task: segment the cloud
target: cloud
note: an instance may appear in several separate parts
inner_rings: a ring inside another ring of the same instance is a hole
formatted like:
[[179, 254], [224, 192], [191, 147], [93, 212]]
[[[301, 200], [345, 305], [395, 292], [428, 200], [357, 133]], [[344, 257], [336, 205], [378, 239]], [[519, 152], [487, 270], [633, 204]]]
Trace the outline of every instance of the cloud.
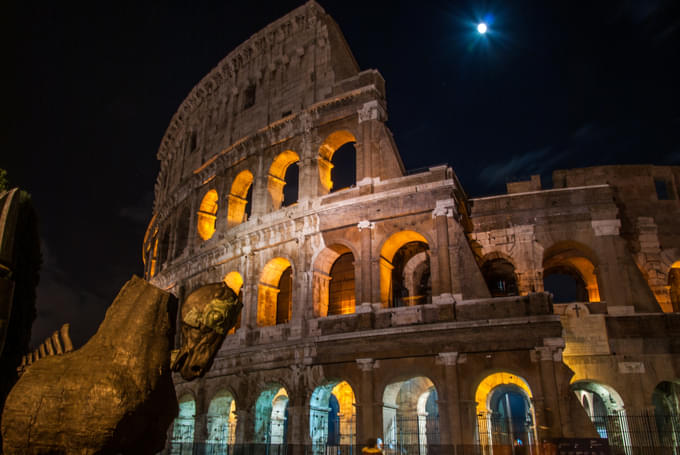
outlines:
[[130, 220], [136, 223], [143, 224], [148, 223], [152, 211], [153, 199], [153, 192], [148, 191], [133, 204], [128, 206], [123, 207], [118, 211], [118, 215], [122, 218]]
[[545, 147], [540, 149], [522, 154], [513, 156], [507, 161], [492, 164], [482, 169], [479, 175], [479, 180], [487, 186], [492, 186], [499, 183], [503, 183], [512, 178], [520, 177], [525, 178], [533, 174], [540, 174], [553, 169], [557, 163], [561, 161], [565, 156], [567, 152], [557, 152], [551, 147]]

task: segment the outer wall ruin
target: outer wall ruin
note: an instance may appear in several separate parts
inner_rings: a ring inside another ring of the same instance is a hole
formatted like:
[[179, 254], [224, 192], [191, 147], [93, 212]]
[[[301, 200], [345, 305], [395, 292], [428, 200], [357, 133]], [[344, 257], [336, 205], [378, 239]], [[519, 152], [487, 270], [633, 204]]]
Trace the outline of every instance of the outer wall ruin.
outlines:
[[[225, 57], [190, 93], [174, 116], [160, 146], [154, 213], [143, 243], [146, 278], [181, 298], [203, 284], [225, 280], [243, 299], [244, 307], [238, 327], [227, 337], [206, 378], [190, 383], [175, 379], [181, 413], [170, 432], [173, 443], [258, 444], [317, 447], [350, 445], [381, 436], [386, 450], [420, 447], [490, 448], [519, 438], [529, 445], [557, 437], [607, 437], [612, 448], [636, 445], [636, 428], [656, 421], [656, 443], [662, 444], [666, 428], [658, 415], [678, 415], [677, 383], [680, 367], [677, 342], [680, 300], [679, 166], [615, 166], [555, 171], [552, 189], [542, 189], [539, 178], [508, 184], [508, 195], [468, 198], [451, 167], [440, 165], [412, 175], [406, 172], [386, 122], [385, 83], [377, 70], [360, 71], [336, 23], [312, 0], [264, 28]], [[340, 185], [343, 166], [351, 170], [350, 181]]]

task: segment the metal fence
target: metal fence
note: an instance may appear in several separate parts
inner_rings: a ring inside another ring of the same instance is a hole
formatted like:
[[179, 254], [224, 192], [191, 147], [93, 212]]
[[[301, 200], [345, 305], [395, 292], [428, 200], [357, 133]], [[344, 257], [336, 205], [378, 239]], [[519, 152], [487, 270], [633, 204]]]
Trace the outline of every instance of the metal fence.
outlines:
[[[591, 419], [599, 436], [607, 440], [610, 455], [680, 455], [680, 414], [657, 414], [653, 412], [647, 412], [631, 414], [622, 411], [603, 415], [592, 415]], [[488, 414], [478, 415], [477, 448], [476, 452], [481, 455], [514, 454], [539, 454], [539, 445], [535, 437], [535, 428], [530, 419], [510, 418]]]
[[539, 453], [536, 446], [535, 428], [530, 417], [516, 417], [510, 418], [501, 415], [489, 413], [478, 414], [478, 430], [477, 435], [478, 453], [483, 454], [505, 453], [518, 455]]
[[431, 448], [440, 445], [439, 420], [438, 415], [419, 416], [398, 416], [392, 419], [387, 426], [388, 430], [384, 441], [383, 450], [385, 455], [427, 455], [428, 451], [432, 454]]
[[617, 455], [654, 455], [659, 454], [680, 455], [680, 416], [676, 414], [657, 414], [653, 412], [634, 414], [628, 414], [624, 411], [602, 415], [592, 415], [591, 419], [600, 437], [608, 439], [611, 453]]

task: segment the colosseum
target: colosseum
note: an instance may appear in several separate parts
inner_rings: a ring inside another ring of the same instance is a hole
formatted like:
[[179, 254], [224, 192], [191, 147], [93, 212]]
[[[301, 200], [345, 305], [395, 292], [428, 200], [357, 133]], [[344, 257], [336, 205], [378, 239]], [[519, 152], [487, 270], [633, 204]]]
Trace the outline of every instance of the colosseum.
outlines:
[[646, 165], [601, 167], [554, 171], [552, 189], [543, 189], [539, 178], [507, 184], [507, 193], [488, 197], [468, 197], [452, 168], [444, 164], [408, 173], [387, 125], [385, 82], [377, 70], [360, 70], [337, 24], [312, 0], [259, 31], [229, 54], [195, 86], [174, 115], [159, 148], [160, 172], [156, 182], [154, 212], [143, 243], [146, 278], [182, 299], [197, 286], [224, 280], [245, 303], [238, 324], [227, 336], [206, 376], [190, 383], [174, 378], [181, 411], [168, 435], [170, 453], [235, 453], [276, 453], [355, 454], [369, 437], [380, 438], [385, 454], [468, 453], [546, 453], [547, 442], [572, 448], [587, 440], [594, 453], [679, 453], [680, 303], [680, 167]]

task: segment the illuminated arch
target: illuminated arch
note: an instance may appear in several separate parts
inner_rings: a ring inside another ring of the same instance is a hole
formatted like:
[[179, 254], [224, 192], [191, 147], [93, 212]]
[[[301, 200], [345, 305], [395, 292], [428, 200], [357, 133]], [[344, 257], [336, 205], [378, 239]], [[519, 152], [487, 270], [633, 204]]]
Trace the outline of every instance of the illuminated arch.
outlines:
[[248, 192], [254, 179], [253, 174], [248, 170], [244, 170], [239, 173], [233, 181], [228, 199], [228, 225], [231, 226], [239, 224], [245, 221], [246, 209], [248, 202]]
[[224, 448], [228, 445], [233, 445], [235, 440], [236, 414], [236, 403], [232, 394], [227, 390], [220, 390], [213, 398], [210, 402], [208, 411], [207, 422], [208, 441], [214, 445], [218, 445]]
[[680, 422], [678, 422], [677, 415], [680, 414], [680, 384], [676, 381], [661, 381], [655, 388], [652, 394], [652, 401], [654, 408], [655, 421], [657, 430], [662, 447], [680, 447]]
[[195, 418], [196, 412], [196, 406], [194, 398], [192, 395], [187, 393], [181, 396], [178, 401], [179, 405], [179, 412], [178, 416], [174, 421], [173, 428], [172, 443], [193, 445], [194, 437]]
[[680, 311], [680, 261], [675, 261], [672, 265], [669, 271], [668, 276], [668, 282], [672, 311], [676, 312]]
[[514, 263], [507, 257], [499, 253], [491, 253], [486, 255], [480, 268], [492, 297], [498, 297], [518, 295], [518, 286]]
[[286, 443], [287, 414], [288, 396], [286, 389], [279, 384], [269, 384], [260, 394], [255, 404], [255, 415], [254, 442], [258, 444], [264, 444], [277, 447]]
[[330, 192], [333, 188], [333, 182], [331, 172], [334, 166], [332, 162], [333, 157], [336, 151], [345, 144], [357, 141], [354, 135], [350, 132], [346, 130], [340, 130], [332, 133], [324, 140], [319, 149], [319, 155], [318, 159], [319, 165], [319, 174], [322, 186], [326, 193]]
[[[601, 299], [601, 294], [596, 273], [596, 268], [598, 263], [595, 255], [590, 248], [577, 242], [569, 241], [559, 242], [544, 251], [543, 267], [544, 271], [544, 283], [546, 278], [552, 275], [566, 275], [572, 277], [577, 285], [577, 287], [581, 281], [588, 296], [584, 296], [590, 302], [599, 302]], [[548, 286], [545, 290], [550, 290]]]
[[380, 283], [381, 301], [383, 306], [387, 307], [393, 304], [394, 300], [393, 289], [393, 275], [394, 266], [393, 261], [396, 254], [403, 246], [417, 242], [424, 246], [420, 250], [427, 251], [427, 256], [428, 274], [429, 272], [429, 243], [423, 235], [414, 231], [407, 230], [392, 234], [382, 245], [380, 256]]
[[274, 160], [270, 168], [268, 178], [268, 190], [272, 200], [273, 210], [278, 210], [282, 205], [284, 201], [284, 186], [288, 183], [295, 183], [296, 188], [299, 182], [286, 182], [285, 177], [289, 166], [299, 161], [300, 159], [298, 154], [291, 150], [287, 150], [280, 153]]
[[514, 374], [507, 372], [497, 372], [487, 376], [481, 381], [476, 390], [475, 395], [475, 400], [477, 404], [477, 414], [489, 411], [488, 402], [492, 390], [500, 385], [514, 385], [526, 393], [527, 397], [532, 400], [533, 396], [531, 390], [526, 380]]
[[216, 190], [212, 189], [206, 193], [201, 202], [198, 213], [197, 220], [197, 230], [198, 234], [204, 241], [209, 239], [213, 236], [215, 229], [216, 214], [218, 209], [218, 194]]
[[383, 431], [385, 447], [398, 453], [428, 453], [428, 446], [440, 444], [438, 428], [439, 412], [437, 403], [438, 397], [435, 385], [428, 377], [418, 376], [405, 380], [397, 381], [387, 385], [383, 393]]
[[496, 446], [513, 446], [519, 440], [523, 446], [536, 444], [537, 439], [534, 410], [532, 403], [533, 396], [530, 387], [525, 379], [509, 372], [498, 372], [486, 376], [478, 385], [475, 394], [475, 400], [477, 404], [478, 427], [479, 443], [485, 453], [485, 448]]
[[347, 381], [334, 381], [324, 385], [317, 387], [312, 394], [310, 401], [310, 435], [313, 446], [312, 453], [327, 453], [327, 446], [351, 446], [355, 441], [356, 432], [355, 419], [355, 409], [356, 403], [354, 391]]
[[269, 261], [264, 268], [261, 275], [258, 290], [258, 299], [257, 322], [259, 326], [269, 326], [289, 322], [292, 310], [292, 299], [290, 293], [292, 290], [292, 267], [290, 261], [280, 256]]
[[344, 245], [334, 244], [323, 249], [315, 258], [313, 270], [313, 298], [315, 315], [323, 317], [329, 315], [354, 313], [356, 305], [355, 288], [355, 280], [353, 262], [355, 257], [351, 249]]
[[[608, 443], [612, 448], [623, 449], [629, 443], [626, 440], [628, 433], [628, 425], [623, 401], [620, 395], [615, 389], [608, 385], [593, 381], [585, 380], [579, 380], [571, 383], [571, 389], [576, 395], [579, 401], [584, 408], [600, 437], [608, 439]], [[618, 428], [619, 430], [609, 434], [610, 428]]]

